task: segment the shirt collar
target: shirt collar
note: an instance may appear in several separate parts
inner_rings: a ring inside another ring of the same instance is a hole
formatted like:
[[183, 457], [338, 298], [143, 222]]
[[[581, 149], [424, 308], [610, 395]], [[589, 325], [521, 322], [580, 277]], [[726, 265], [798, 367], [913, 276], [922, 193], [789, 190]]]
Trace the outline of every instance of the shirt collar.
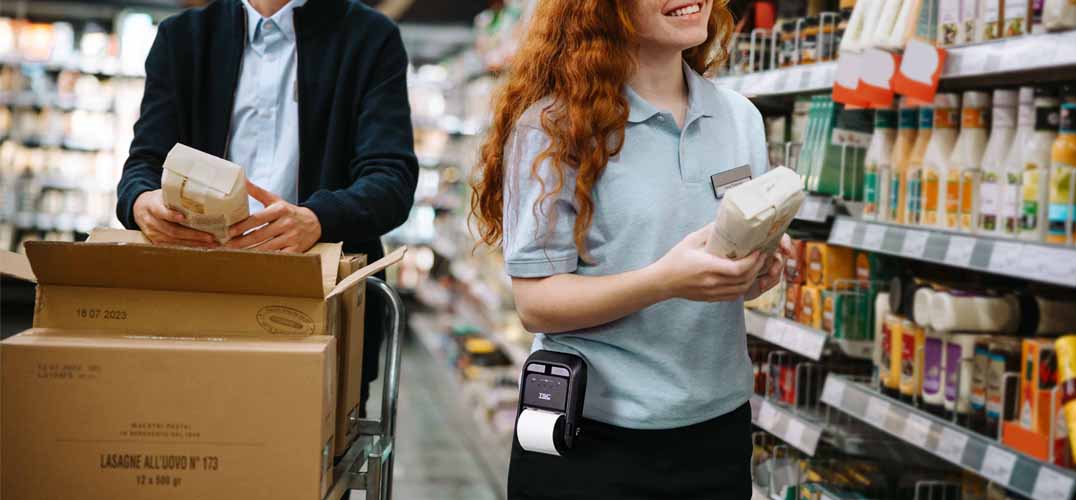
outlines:
[[279, 27], [284, 36], [290, 40], [294, 40], [295, 36], [294, 17], [294, 10], [303, 6], [309, 0], [291, 0], [273, 15], [268, 18], [263, 18], [261, 14], [251, 5], [250, 0], [241, 0], [247, 12], [247, 32], [248, 42], [253, 43], [261, 23], [266, 20], [271, 20]]
[[[715, 88], [710, 82], [688, 65], [685, 60], [682, 66], [688, 89], [688, 109], [686, 115], [685, 123], [689, 123], [696, 117], [712, 117], [716, 115]], [[642, 123], [662, 112], [647, 101], [629, 86], [625, 84], [625, 93], [630, 107], [628, 121], [632, 123]]]

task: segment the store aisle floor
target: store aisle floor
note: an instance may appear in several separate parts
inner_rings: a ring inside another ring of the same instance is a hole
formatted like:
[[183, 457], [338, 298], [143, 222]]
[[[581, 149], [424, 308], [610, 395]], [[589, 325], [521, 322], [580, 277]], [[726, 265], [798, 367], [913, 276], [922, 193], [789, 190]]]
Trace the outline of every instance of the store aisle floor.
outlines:
[[[397, 453], [393, 495], [393, 500], [504, 500], [505, 470], [493, 470], [501, 467], [489, 465], [483, 458], [489, 456], [490, 449], [480, 450], [482, 444], [473, 433], [473, 425], [464, 419], [471, 418], [454, 398], [454, 388], [450, 373], [413, 339], [407, 339], [402, 348], [401, 377], [397, 423]], [[377, 383], [371, 389], [372, 395], [368, 408], [375, 415], [379, 410], [381, 385]], [[365, 499], [364, 493], [356, 492], [355, 499]]]

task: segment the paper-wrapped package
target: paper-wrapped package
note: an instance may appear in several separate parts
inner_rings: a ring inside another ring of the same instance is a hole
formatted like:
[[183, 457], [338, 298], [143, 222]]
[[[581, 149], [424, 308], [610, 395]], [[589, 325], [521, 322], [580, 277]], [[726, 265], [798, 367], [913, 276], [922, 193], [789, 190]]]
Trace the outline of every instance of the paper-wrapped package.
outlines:
[[247, 192], [243, 170], [239, 165], [181, 144], [176, 144], [167, 156], [163, 166], [162, 185], [163, 202], [170, 208], [183, 214], [186, 219], [185, 226], [212, 234], [222, 243], [229, 240], [228, 229], [231, 225], [243, 220], [249, 216]]
[[802, 178], [791, 169], [784, 167], [776, 167], [765, 174], [733, 188], [728, 191], [719, 207], [712, 235], [707, 244], [707, 252], [728, 259], [739, 259], [757, 250], [768, 252], [774, 251], [805, 198]]

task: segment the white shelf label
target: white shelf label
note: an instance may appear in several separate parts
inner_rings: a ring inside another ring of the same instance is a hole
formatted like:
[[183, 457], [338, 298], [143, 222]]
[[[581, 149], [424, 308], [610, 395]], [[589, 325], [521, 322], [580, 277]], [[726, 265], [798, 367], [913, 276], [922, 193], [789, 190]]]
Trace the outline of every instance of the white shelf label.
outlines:
[[813, 332], [809, 335], [801, 335], [799, 341], [799, 351], [806, 356], [813, 359], [818, 359], [821, 357], [826, 341], [826, 336]]
[[988, 446], [980, 471], [984, 477], [1002, 485], [1008, 485], [1011, 477], [1016, 460], [1016, 455], [995, 446]]
[[788, 421], [788, 425], [785, 437], [786, 442], [804, 451], [808, 451], [808, 446], [803, 440], [803, 434], [805, 430], [805, 424], [794, 418], [790, 418]]
[[839, 219], [834, 224], [829, 241], [833, 244], [846, 246], [850, 245], [855, 228], [855, 222], [847, 219]]
[[962, 458], [968, 439], [967, 435], [947, 427], [943, 427], [940, 441], [937, 451], [938, 455], [955, 464], [962, 464]]
[[766, 430], [771, 430], [774, 428], [778, 415], [776, 411], [768, 401], [763, 401], [756, 424]]
[[901, 254], [908, 257], [917, 258], [921, 258], [925, 252], [929, 233], [917, 230], [908, 230], [905, 234]]
[[903, 439], [921, 448], [926, 448], [929, 434], [930, 424], [929, 420], [917, 414], [911, 413], [905, 423], [905, 427], [902, 435]]
[[1002, 273], [1011, 272], [1019, 260], [1024, 245], [1018, 243], [997, 241], [993, 243], [993, 248], [988, 268], [991, 271]]
[[867, 248], [865, 249], [876, 251], [881, 249], [886, 232], [886, 226], [875, 224], [869, 224], [867, 226], [862, 247]]
[[843, 380], [833, 377], [828, 377], [824, 385], [823, 392], [820, 399], [831, 406], [838, 407], [842, 407], [845, 389], [845, 383]]
[[1044, 248], [1039, 250], [1042, 257], [1038, 260], [1038, 272], [1034, 277], [1044, 281], [1053, 282], [1059, 282], [1063, 284], [1073, 284], [1076, 280], [1076, 254], [1069, 250], [1061, 248]]
[[962, 267], [967, 267], [970, 263], [972, 255], [976, 242], [975, 238], [962, 236], [951, 236], [948, 248], [944, 259], [945, 263], [955, 266]]
[[886, 423], [890, 408], [889, 403], [876, 397], [871, 397], [868, 402], [866, 416], [866, 420], [873, 425], [880, 428], [886, 428]]
[[1036, 500], [1050, 500], [1068, 498], [1073, 485], [1073, 479], [1046, 467], [1040, 467], [1039, 471], [1032, 494], [1032, 498]]

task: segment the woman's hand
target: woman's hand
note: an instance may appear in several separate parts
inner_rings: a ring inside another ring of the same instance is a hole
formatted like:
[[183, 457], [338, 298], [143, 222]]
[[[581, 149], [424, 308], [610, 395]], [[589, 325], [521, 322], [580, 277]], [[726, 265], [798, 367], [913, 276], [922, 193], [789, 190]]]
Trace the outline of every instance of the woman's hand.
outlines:
[[763, 267], [765, 274], [759, 275], [755, 284], [744, 297], [748, 300], [754, 299], [770, 290], [780, 282], [781, 276], [784, 271], [787, 259], [798, 259], [795, 247], [792, 243], [791, 238], [786, 234], [781, 237], [778, 253], [769, 256], [765, 259], [766, 263]]
[[757, 251], [744, 258], [737, 260], [724, 259], [710, 254], [704, 250], [707, 240], [712, 231], [712, 223], [697, 231], [691, 233], [654, 264], [663, 285], [663, 289], [667, 298], [682, 298], [695, 301], [714, 302], [737, 300], [745, 295], [756, 281], [759, 273], [765, 261]]

